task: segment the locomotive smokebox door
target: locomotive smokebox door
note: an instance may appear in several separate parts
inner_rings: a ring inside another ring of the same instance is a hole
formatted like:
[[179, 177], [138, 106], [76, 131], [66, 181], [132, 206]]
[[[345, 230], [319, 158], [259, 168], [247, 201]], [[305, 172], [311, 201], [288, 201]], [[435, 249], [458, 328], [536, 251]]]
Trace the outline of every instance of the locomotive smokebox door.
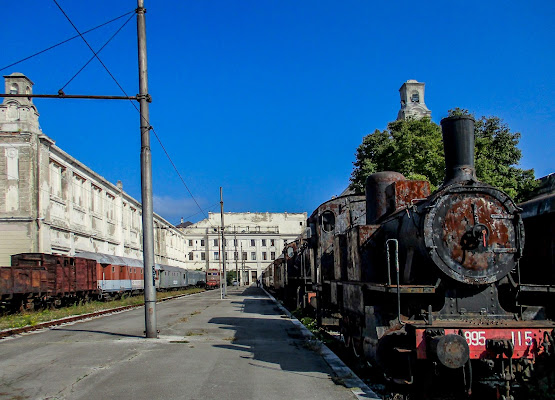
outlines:
[[432, 259], [445, 274], [458, 281], [468, 284], [479, 285], [493, 283], [505, 276], [515, 267], [520, 253], [518, 249], [522, 247], [523, 235], [518, 211], [512, 200], [501, 191], [484, 185], [456, 185], [447, 189], [438, 197], [425, 218], [425, 244]]

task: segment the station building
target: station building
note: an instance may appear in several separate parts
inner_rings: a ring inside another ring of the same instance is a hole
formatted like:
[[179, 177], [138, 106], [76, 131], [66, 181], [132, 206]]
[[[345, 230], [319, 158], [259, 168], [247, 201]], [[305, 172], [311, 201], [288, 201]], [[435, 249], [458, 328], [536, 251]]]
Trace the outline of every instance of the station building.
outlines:
[[[127, 257], [142, 260], [142, 215], [140, 202], [124, 192], [121, 182], [113, 184], [57, 146], [54, 140], [42, 132], [38, 121], [39, 113], [31, 98], [6, 96], [0, 106], [0, 265], [10, 265], [10, 255], [25, 252], [74, 255], [80, 252], [89, 252]], [[248, 256], [244, 261], [245, 271], [255, 270], [257, 275], [271, 261], [271, 257], [282, 251], [284, 241], [293, 239], [302, 232], [307, 214], [290, 214], [226, 213], [226, 229], [236, 234]], [[159, 215], [154, 214], [155, 263], [193, 269], [205, 269], [216, 265], [214, 239], [219, 238], [212, 226], [219, 226], [219, 214], [210, 214], [208, 219], [186, 228], [178, 228]], [[32, 94], [33, 82], [23, 74], [14, 73], [5, 77], [5, 94]], [[244, 282], [252, 283], [254, 274], [246, 273]], [[256, 246], [249, 246], [253, 239]]]
[[222, 242], [221, 217], [220, 213], [209, 213], [208, 218], [181, 229], [187, 238], [187, 262], [188, 268], [195, 269], [202, 268], [219, 269], [225, 261], [227, 271], [236, 271], [238, 279], [241, 284], [249, 284], [254, 282], [268, 264], [280, 256], [286, 244], [296, 239], [306, 229], [307, 213], [251, 213], [224, 213], [224, 234]]

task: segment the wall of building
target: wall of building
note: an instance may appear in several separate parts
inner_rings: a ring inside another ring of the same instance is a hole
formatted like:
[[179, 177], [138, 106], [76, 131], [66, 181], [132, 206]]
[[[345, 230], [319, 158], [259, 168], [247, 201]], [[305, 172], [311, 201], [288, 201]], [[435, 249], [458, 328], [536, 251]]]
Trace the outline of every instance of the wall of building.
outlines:
[[[226, 269], [237, 271], [242, 283], [247, 284], [254, 282], [261, 273], [275, 258], [279, 257], [285, 244], [295, 240], [306, 228], [307, 213], [246, 213], [224, 213], [225, 228], [224, 233], [226, 261]], [[208, 218], [182, 229], [187, 238], [186, 247], [188, 268], [220, 268], [222, 264], [221, 222], [219, 213], [209, 213]]]

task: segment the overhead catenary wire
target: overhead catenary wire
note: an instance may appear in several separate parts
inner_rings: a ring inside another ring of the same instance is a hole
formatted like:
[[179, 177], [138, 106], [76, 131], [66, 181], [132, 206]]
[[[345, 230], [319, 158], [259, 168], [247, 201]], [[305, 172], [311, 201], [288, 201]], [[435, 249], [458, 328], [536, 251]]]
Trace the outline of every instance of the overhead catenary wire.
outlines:
[[[73, 40], [80, 37], [80, 35], [76, 35], [74, 36], [40, 51], [33, 54], [17, 61], [4, 67], [0, 68], [0, 71], [7, 69], [37, 56], [48, 51]], [[81, 33], [84, 35], [102, 27], [118, 20], [130, 14], [134, 14], [135, 11], [133, 10], [122, 15], [97, 26]]]
[[63, 89], [64, 89], [83, 71], [92, 60], [94, 60], [95, 56], [99, 54], [114, 38], [127, 24], [134, 16], [135, 15], [131, 15], [125, 22], [108, 40], [97, 52], [95, 52], [94, 56], [89, 59], [71, 78], [60, 90], [61, 91], [58, 91], [63, 93]]
[[[114, 76], [100, 58], [82, 34], [69, 17], [61, 7], [56, 0], [53, 1], [63, 14], [85, 43], [94, 55], [94, 56], [101, 64], [122, 92], [127, 96], [128, 95], [120, 84]], [[137, 110], [139, 109], [134, 105]]]
[[[56, 0], [53, 1], [76, 31], [89, 48], [94, 55], [94, 56], [101, 64], [110, 76], [114, 81], [118, 87], [125, 95], [125, 96], [129, 97], [127, 93], [119, 83], [115, 77], [108, 68], [102, 61], [98, 55], [84, 37], [83, 35], [75, 25]], [[149, 124], [149, 129], [152, 130], [155, 136], [172, 166], [178, 175], [183, 184], [193, 200], [199, 209], [207, 218], [211, 226], [213, 226], [209, 219], [207, 214], [204, 212], [188, 187], [185, 182], [174, 163], [158, 135], [154, 129], [150, 124], [150, 122], [145, 120], [146, 123]], [[136, 104], [131, 100], [130, 101], [131, 103], [136, 110], [140, 113], [140, 111]]]

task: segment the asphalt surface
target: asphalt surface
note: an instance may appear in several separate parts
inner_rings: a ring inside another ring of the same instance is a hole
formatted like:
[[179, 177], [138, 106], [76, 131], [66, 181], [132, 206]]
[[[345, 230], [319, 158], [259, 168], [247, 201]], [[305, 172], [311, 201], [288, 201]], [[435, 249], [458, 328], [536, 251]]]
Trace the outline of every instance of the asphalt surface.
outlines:
[[229, 288], [227, 298], [221, 301], [219, 291], [207, 292], [157, 304], [157, 323], [160, 334], [159, 339], [144, 339], [144, 308], [137, 309], [0, 340], [0, 399], [269, 399], [355, 399], [351, 390], [342, 385], [303, 330], [293, 323], [261, 289], [251, 288]]

